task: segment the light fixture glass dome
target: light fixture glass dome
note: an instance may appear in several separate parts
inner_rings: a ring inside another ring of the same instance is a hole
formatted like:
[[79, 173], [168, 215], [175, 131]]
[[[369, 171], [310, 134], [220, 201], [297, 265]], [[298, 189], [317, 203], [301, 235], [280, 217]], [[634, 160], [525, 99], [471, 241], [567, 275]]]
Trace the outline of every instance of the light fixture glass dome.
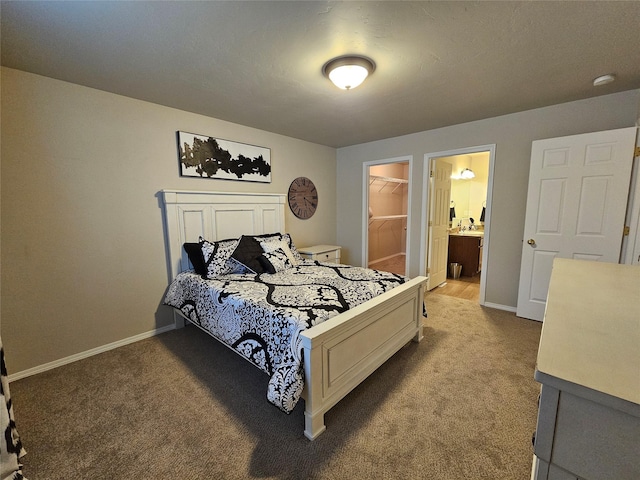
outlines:
[[323, 74], [329, 78], [337, 87], [347, 91], [360, 85], [375, 69], [375, 65], [372, 60], [365, 57], [354, 55], [349, 55], [335, 58], [326, 63], [323, 67]]
[[615, 81], [615, 75], [611, 74], [605, 74], [607, 75], [602, 75], [598, 77], [593, 80], [593, 85], [596, 86], [600, 86], [605, 85], [611, 83]]
[[470, 179], [475, 178], [475, 173], [471, 170], [468, 168], [466, 168], [461, 172], [460, 177], [460, 178], [465, 179]]
[[368, 71], [364, 67], [356, 65], [343, 65], [329, 72], [329, 78], [335, 85], [342, 89], [346, 90], [357, 87], [365, 80], [368, 75]]

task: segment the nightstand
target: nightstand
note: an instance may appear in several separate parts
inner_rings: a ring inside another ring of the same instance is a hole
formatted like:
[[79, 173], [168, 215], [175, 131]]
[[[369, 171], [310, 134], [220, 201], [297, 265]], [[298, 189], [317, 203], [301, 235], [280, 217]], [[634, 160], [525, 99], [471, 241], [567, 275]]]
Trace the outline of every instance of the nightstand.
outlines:
[[297, 249], [303, 258], [323, 262], [340, 264], [341, 248], [342, 247], [333, 245], [317, 245]]

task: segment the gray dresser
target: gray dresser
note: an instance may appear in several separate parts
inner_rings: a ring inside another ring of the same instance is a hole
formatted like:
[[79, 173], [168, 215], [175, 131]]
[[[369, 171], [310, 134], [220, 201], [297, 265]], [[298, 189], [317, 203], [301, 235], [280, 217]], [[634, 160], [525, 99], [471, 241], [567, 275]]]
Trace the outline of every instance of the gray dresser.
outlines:
[[566, 259], [555, 259], [550, 284], [534, 379], [542, 384], [535, 442], [532, 478], [538, 480], [640, 480], [640, 267]]

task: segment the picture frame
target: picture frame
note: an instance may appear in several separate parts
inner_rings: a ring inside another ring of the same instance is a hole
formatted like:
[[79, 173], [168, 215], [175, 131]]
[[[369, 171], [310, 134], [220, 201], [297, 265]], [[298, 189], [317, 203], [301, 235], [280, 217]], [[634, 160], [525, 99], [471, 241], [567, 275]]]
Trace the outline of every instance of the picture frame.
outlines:
[[200, 134], [178, 131], [178, 150], [180, 166], [180, 175], [184, 177], [190, 177], [271, 183], [271, 153], [269, 148], [242, 143]]

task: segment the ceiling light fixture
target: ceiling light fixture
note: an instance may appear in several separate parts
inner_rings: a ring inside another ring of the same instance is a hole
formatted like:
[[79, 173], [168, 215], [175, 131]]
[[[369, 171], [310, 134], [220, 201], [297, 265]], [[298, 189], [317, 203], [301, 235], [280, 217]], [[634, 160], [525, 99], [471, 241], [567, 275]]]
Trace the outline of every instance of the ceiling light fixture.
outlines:
[[346, 55], [332, 59], [325, 64], [322, 69], [323, 74], [327, 77], [339, 88], [346, 90], [352, 89], [360, 85], [375, 69], [375, 63], [370, 59], [366, 57], [358, 55]]
[[468, 168], [466, 168], [461, 172], [460, 177], [462, 179], [470, 179], [475, 178], [475, 173], [471, 170]]
[[593, 80], [593, 86], [600, 86], [605, 85], [611, 83], [615, 80], [615, 75], [611, 74], [607, 74], [598, 77]]

